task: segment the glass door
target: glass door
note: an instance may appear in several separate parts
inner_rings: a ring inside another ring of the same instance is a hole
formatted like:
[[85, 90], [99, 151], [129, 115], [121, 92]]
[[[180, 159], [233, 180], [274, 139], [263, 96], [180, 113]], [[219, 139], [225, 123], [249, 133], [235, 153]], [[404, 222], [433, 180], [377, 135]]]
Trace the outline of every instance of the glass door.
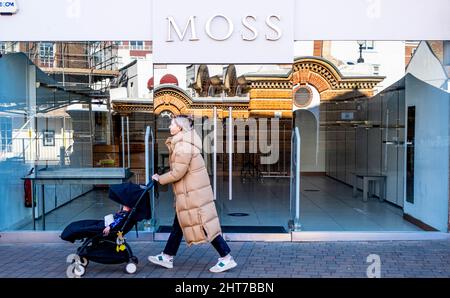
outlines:
[[[290, 208], [290, 196], [292, 115], [285, 112], [291, 109], [291, 90], [284, 87], [281, 92], [274, 87], [270, 94], [282, 94], [281, 98], [255, 98], [255, 101], [261, 100], [274, 107], [265, 111], [250, 111], [253, 100], [251, 82], [253, 78], [245, 79], [246, 74], [256, 71], [261, 80], [268, 81], [266, 72], [280, 69], [273, 67], [262, 68], [258, 65], [249, 65], [236, 67], [229, 65], [194, 65], [158, 66], [155, 70], [155, 81], [163, 81], [169, 72], [178, 73], [186, 73], [186, 77], [178, 82], [191, 82], [185, 85], [163, 84], [155, 88], [153, 97], [155, 118], [155, 171], [161, 174], [169, 171], [168, 158], [168, 150], [165, 145], [165, 141], [169, 135], [168, 127], [172, 116], [183, 114], [194, 115], [194, 128], [203, 141], [203, 156], [213, 190], [215, 203], [220, 221], [225, 233], [285, 233], [289, 232]], [[157, 232], [165, 233], [170, 232], [174, 214], [173, 205], [173, 192], [171, 186], [161, 186], [156, 190], [155, 207], [155, 216], [158, 222]], [[280, 108], [280, 102], [284, 102], [284, 112], [275, 113], [273, 109]], [[260, 94], [267, 96], [264, 90], [259, 90]]]
[[224, 232], [231, 233], [288, 233], [288, 224], [290, 217], [290, 141], [291, 119], [286, 119], [259, 117], [238, 118], [237, 113], [232, 106], [227, 106], [225, 102], [221, 113], [223, 119], [216, 119], [217, 148], [216, 159], [215, 186], [216, 205]]

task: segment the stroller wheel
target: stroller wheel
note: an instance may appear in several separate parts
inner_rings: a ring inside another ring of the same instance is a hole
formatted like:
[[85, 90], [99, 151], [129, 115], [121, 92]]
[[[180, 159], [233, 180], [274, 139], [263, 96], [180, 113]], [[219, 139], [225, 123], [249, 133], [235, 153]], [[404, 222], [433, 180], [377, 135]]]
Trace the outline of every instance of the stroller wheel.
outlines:
[[131, 262], [127, 264], [125, 268], [125, 271], [130, 274], [134, 274], [135, 273], [137, 269], [137, 265], [135, 263]]
[[84, 267], [81, 265], [74, 263], [72, 263], [67, 267], [66, 274], [68, 278], [78, 278], [84, 275], [85, 273], [85, 267]]
[[84, 266], [80, 265], [76, 266], [74, 266], [73, 272], [75, 275], [76, 276], [81, 277], [85, 274], [86, 270]]
[[89, 260], [87, 258], [83, 257], [80, 259], [80, 264], [85, 267], [87, 267], [89, 263]]
[[79, 256], [76, 254], [71, 254], [67, 256], [66, 261], [68, 263], [73, 263], [77, 261], [78, 259], [79, 261]]
[[66, 276], [69, 278], [74, 278], [76, 277], [74, 273], [74, 267], [76, 267], [72, 264], [71, 264], [67, 267], [66, 272]]

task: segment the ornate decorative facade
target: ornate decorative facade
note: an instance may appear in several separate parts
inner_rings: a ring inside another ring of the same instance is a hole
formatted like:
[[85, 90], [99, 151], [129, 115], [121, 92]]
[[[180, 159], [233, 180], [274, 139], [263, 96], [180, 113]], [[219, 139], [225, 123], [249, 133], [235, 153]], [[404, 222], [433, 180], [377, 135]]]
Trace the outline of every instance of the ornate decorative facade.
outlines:
[[[216, 76], [209, 78], [207, 67], [200, 66], [196, 79], [192, 86], [199, 96], [193, 98], [184, 90], [174, 85], [168, 84], [159, 85], [154, 89], [153, 102], [113, 102], [113, 109], [122, 114], [132, 112], [152, 112], [157, 115], [164, 111], [168, 111], [175, 115], [182, 114], [192, 114], [196, 116], [203, 116], [212, 117], [214, 107], [217, 107], [217, 114], [219, 118], [228, 117], [228, 107], [232, 108], [234, 118], [267, 117], [292, 118], [293, 96], [293, 90], [294, 86], [310, 85], [315, 87], [319, 92], [321, 101], [349, 99], [364, 96], [369, 97], [373, 95], [373, 88], [384, 79], [378, 76], [358, 76], [345, 77], [340, 72], [330, 61], [317, 57], [299, 57], [294, 60], [291, 70], [283, 74], [255, 73], [246, 75], [236, 78], [236, 70], [232, 64], [227, 70], [223, 82]], [[227, 95], [226, 97], [215, 97], [209, 96], [207, 91], [211, 86]], [[236, 89], [238, 85], [244, 93], [237, 96]]]

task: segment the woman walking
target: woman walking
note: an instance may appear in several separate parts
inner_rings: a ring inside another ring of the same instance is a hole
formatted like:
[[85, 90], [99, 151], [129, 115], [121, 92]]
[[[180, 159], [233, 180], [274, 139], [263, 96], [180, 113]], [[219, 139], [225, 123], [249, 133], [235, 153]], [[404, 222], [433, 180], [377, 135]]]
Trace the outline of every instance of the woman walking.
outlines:
[[168, 268], [173, 268], [173, 259], [177, 252], [183, 236], [188, 245], [210, 242], [220, 255], [217, 264], [209, 269], [212, 272], [222, 272], [238, 266], [230, 254], [230, 249], [222, 236], [220, 224], [213, 198], [213, 194], [209, 178], [202, 155], [202, 141], [193, 128], [193, 119], [186, 116], [178, 116], [173, 118], [169, 128], [172, 136], [167, 139], [166, 144], [169, 149], [169, 155], [170, 171], [162, 175], [154, 174], [151, 179], [158, 181], [162, 185], [172, 183], [175, 197], [175, 208], [176, 212], [171, 233], [163, 252], [155, 256], [148, 256], [149, 262]]

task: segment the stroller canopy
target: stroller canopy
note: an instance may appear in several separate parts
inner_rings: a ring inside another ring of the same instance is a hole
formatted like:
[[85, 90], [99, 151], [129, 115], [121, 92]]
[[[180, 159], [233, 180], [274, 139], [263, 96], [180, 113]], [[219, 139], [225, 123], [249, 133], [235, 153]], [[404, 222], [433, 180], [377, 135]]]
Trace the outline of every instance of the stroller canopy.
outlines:
[[[138, 221], [151, 218], [151, 210], [149, 190], [153, 187], [153, 180], [148, 185], [143, 188], [142, 186], [130, 182], [114, 185], [111, 186], [109, 190], [109, 198], [118, 203], [122, 205], [125, 205], [131, 208], [136, 207], [135, 213], [131, 214], [131, 219]], [[140, 201], [141, 196], [143, 196]]]

